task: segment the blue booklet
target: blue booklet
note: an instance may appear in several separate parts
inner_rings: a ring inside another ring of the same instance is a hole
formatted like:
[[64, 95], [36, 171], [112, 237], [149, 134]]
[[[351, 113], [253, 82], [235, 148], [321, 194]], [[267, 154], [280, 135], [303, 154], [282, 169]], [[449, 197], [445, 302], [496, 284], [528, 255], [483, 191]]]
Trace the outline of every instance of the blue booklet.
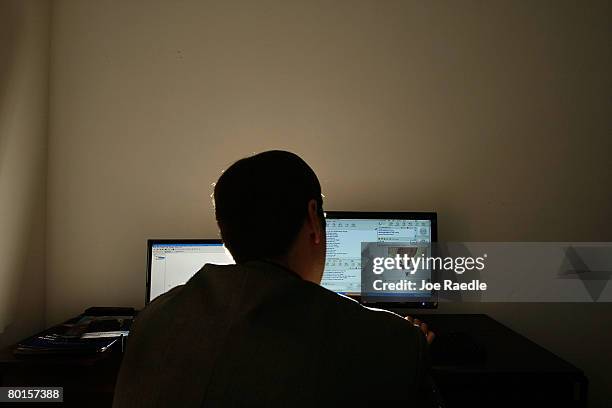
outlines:
[[92, 354], [105, 352], [116, 346], [123, 346], [123, 340], [128, 335], [134, 316], [103, 316], [81, 315], [62, 324], [53, 327], [20, 342], [14, 351], [16, 355], [70, 354]]

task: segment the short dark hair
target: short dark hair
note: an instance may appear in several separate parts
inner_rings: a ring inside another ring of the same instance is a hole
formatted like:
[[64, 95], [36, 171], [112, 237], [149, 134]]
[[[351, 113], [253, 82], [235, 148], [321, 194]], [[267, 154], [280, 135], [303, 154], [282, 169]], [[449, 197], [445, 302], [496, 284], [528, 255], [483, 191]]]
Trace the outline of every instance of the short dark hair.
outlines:
[[214, 188], [215, 213], [223, 241], [237, 263], [260, 259], [286, 256], [307, 216], [309, 200], [316, 200], [321, 222], [324, 228], [321, 188], [317, 176], [307, 163], [294, 153], [276, 150], [265, 152], [237, 161], [222, 174]]

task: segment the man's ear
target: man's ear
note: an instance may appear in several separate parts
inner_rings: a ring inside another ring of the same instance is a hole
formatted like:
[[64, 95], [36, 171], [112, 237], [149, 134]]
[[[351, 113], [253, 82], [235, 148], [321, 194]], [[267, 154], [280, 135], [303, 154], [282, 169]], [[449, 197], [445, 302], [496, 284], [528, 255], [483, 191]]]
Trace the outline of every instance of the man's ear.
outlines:
[[319, 210], [318, 205], [315, 199], [311, 199], [308, 204], [308, 225], [312, 239], [315, 244], [320, 244], [323, 238], [322, 236], [323, 232], [320, 218], [319, 217]]

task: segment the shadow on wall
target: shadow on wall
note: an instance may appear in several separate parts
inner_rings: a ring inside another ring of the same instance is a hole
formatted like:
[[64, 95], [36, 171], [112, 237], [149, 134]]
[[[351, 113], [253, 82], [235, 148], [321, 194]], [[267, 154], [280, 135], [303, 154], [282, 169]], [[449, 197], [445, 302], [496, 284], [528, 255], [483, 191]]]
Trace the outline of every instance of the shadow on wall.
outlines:
[[0, 211], [3, 233], [0, 237], [0, 334], [4, 331], [5, 327], [10, 323], [14, 308], [16, 283], [16, 275], [13, 271], [18, 267], [20, 257], [14, 252], [13, 241], [8, 238], [12, 230], [8, 225], [11, 214], [9, 213], [11, 205], [10, 188], [8, 179], [10, 170], [7, 164], [7, 157], [10, 153], [9, 149], [12, 117], [11, 112], [13, 103], [12, 98], [13, 77], [16, 70], [17, 49], [19, 48], [20, 38], [18, 29], [21, 17], [14, 2], [2, 1], [0, 5]]
[[[44, 326], [44, 219], [47, 116], [48, 101], [47, 94], [49, 7], [49, 2], [2, 0], [0, 4], [0, 334], [0, 344], [5, 344]], [[33, 248], [34, 241], [38, 247]]]

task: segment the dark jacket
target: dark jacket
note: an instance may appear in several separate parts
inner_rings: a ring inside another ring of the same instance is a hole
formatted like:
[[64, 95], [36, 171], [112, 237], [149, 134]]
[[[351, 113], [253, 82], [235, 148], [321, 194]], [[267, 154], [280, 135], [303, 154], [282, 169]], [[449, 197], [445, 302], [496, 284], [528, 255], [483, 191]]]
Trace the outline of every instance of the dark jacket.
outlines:
[[114, 408], [155, 407], [217, 407], [268, 406], [272, 407], [370, 405], [393, 401], [404, 406], [415, 406], [415, 396], [424, 376], [427, 347], [423, 333], [398, 316], [389, 312], [367, 309], [356, 302], [303, 279], [288, 269], [269, 262], [258, 261], [239, 265], [220, 266], [207, 264], [186, 283], [157, 298], [138, 315], [128, 340], [126, 352], [117, 382]]

